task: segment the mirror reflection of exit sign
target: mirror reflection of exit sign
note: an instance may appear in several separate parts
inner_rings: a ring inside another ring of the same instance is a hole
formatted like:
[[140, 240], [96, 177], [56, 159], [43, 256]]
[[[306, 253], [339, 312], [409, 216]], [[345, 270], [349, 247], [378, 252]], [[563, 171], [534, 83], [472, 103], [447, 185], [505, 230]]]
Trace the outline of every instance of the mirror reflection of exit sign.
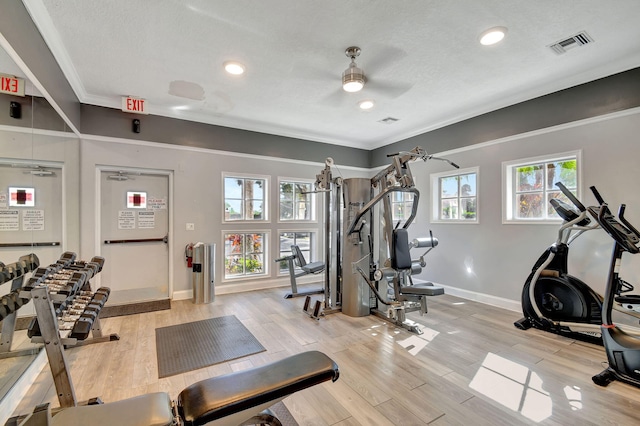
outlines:
[[3, 93], [18, 96], [25, 97], [25, 80], [17, 77], [5, 74], [0, 74], [0, 93]]
[[146, 100], [144, 99], [132, 97], [122, 97], [122, 111], [127, 112], [141, 114], [148, 114], [146, 107]]

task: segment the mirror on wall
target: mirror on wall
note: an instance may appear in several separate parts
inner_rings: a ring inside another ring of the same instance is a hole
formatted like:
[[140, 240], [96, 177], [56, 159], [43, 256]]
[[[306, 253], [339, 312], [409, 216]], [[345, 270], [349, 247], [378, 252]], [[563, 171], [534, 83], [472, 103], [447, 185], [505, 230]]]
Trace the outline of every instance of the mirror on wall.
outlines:
[[[0, 261], [5, 272], [23, 256], [34, 253], [42, 267], [56, 262], [64, 251], [78, 252], [79, 246], [79, 140], [10, 56], [0, 47], [0, 89]], [[27, 335], [27, 328], [35, 313], [32, 302], [19, 297], [20, 280], [3, 273], [0, 277], [0, 297], [5, 298], [0, 316], [0, 401], [10, 394], [16, 383], [34, 360], [41, 349], [41, 344], [32, 343]], [[27, 280], [32, 276], [29, 271], [22, 276]]]

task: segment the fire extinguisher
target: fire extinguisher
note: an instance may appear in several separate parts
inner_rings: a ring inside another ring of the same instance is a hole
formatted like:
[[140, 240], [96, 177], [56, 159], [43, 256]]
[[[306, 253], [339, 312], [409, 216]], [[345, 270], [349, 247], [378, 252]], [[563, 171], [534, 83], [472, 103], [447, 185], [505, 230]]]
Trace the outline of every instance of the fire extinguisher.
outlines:
[[190, 243], [185, 246], [185, 259], [187, 263], [187, 265], [190, 269], [192, 267], [193, 257], [193, 243]]

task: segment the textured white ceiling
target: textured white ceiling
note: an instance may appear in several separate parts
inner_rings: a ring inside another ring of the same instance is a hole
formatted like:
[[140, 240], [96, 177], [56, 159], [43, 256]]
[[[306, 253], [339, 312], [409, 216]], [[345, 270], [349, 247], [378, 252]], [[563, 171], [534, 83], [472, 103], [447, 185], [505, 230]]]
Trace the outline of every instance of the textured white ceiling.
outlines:
[[[619, 72], [640, 66], [640, 0], [601, 1], [513, 0], [399, 0], [262, 0], [23, 0], [82, 103], [120, 108], [122, 95], [144, 97], [152, 114], [343, 145], [371, 149], [506, 106]], [[341, 91], [341, 73], [349, 65], [344, 50], [354, 44], [363, 50], [357, 62], [369, 79], [363, 91], [352, 94]], [[585, 30], [595, 42], [559, 55], [552, 52], [548, 45]], [[488, 48], [477, 43], [480, 32], [497, 25], [509, 28], [504, 42]], [[221, 65], [230, 59], [244, 63], [248, 71], [241, 77], [226, 76]], [[376, 105], [371, 111], [360, 111], [356, 103], [363, 99], [375, 99]], [[391, 125], [379, 122], [386, 116], [399, 119]]]

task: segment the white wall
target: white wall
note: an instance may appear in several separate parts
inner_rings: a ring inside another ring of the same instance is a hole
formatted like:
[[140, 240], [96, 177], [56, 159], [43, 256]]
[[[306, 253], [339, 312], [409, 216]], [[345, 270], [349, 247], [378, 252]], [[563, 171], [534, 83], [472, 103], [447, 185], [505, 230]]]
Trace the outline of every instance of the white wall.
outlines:
[[[479, 224], [456, 224], [428, 223], [431, 201], [430, 174], [453, 169], [445, 163], [432, 160], [425, 164], [412, 163], [412, 171], [421, 194], [421, 203], [417, 220], [410, 230], [412, 236], [427, 235], [430, 228], [439, 239], [439, 246], [428, 255], [427, 266], [419, 278], [455, 287], [447, 290], [451, 293], [518, 310], [522, 286], [537, 258], [556, 238], [559, 225], [527, 224], [502, 224], [502, 162], [582, 149], [582, 169], [581, 198], [585, 205], [597, 204], [588, 187], [595, 185], [615, 213], [620, 203], [627, 203], [627, 218], [640, 226], [640, 192], [638, 188], [638, 172], [640, 168], [640, 109], [636, 109], [489, 143], [479, 147], [441, 154], [463, 167], [479, 166], [478, 196], [479, 212]], [[603, 293], [613, 241], [601, 229], [584, 234], [571, 246], [569, 268], [571, 274], [582, 279], [599, 292]], [[631, 282], [640, 275], [640, 260], [627, 255], [620, 275]]]
[[[95, 197], [96, 179], [95, 169], [98, 165], [169, 170], [174, 172], [173, 204], [174, 210], [174, 226], [172, 262], [174, 266], [173, 293], [176, 298], [190, 297], [190, 271], [184, 262], [183, 249], [188, 242], [216, 242], [216, 293], [246, 290], [285, 285], [289, 283], [288, 275], [280, 277], [273, 261], [278, 252], [278, 230], [292, 230], [308, 228], [305, 224], [291, 224], [277, 223], [278, 177], [313, 179], [324, 168], [324, 164], [238, 154], [154, 143], [145, 143], [109, 138], [91, 139], [87, 137], [81, 141], [81, 178], [82, 192], [81, 207], [82, 225], [81, 248], [84, 257], [94, 256], [96, 245]], [[270, 180], [268, 224], [223, 224], [222, 172], [263, 175], [269, 176]], [[270, 232], [268, 268], [270, 272], [266, 277], [223, 281], [224, 269], [224, 245], [222, 239], [223, 230], [262, 230]], [[323, 251], [321, 196], [318, 196], [318, 221], [310, 226], [317, 230], [318, 258], [313, 260], [321, 260]], [[366, 176], [367, 171], [340, 166], [340, 160], [335, 158], [337, 166], [344, 177]], [[195, 231], [185, 231], [186, 222], [195, 223]], [[331, 156], [330, 145], [328, 145], [327, 156]], [[140, 261], [145, 261], [143, 254]]]

